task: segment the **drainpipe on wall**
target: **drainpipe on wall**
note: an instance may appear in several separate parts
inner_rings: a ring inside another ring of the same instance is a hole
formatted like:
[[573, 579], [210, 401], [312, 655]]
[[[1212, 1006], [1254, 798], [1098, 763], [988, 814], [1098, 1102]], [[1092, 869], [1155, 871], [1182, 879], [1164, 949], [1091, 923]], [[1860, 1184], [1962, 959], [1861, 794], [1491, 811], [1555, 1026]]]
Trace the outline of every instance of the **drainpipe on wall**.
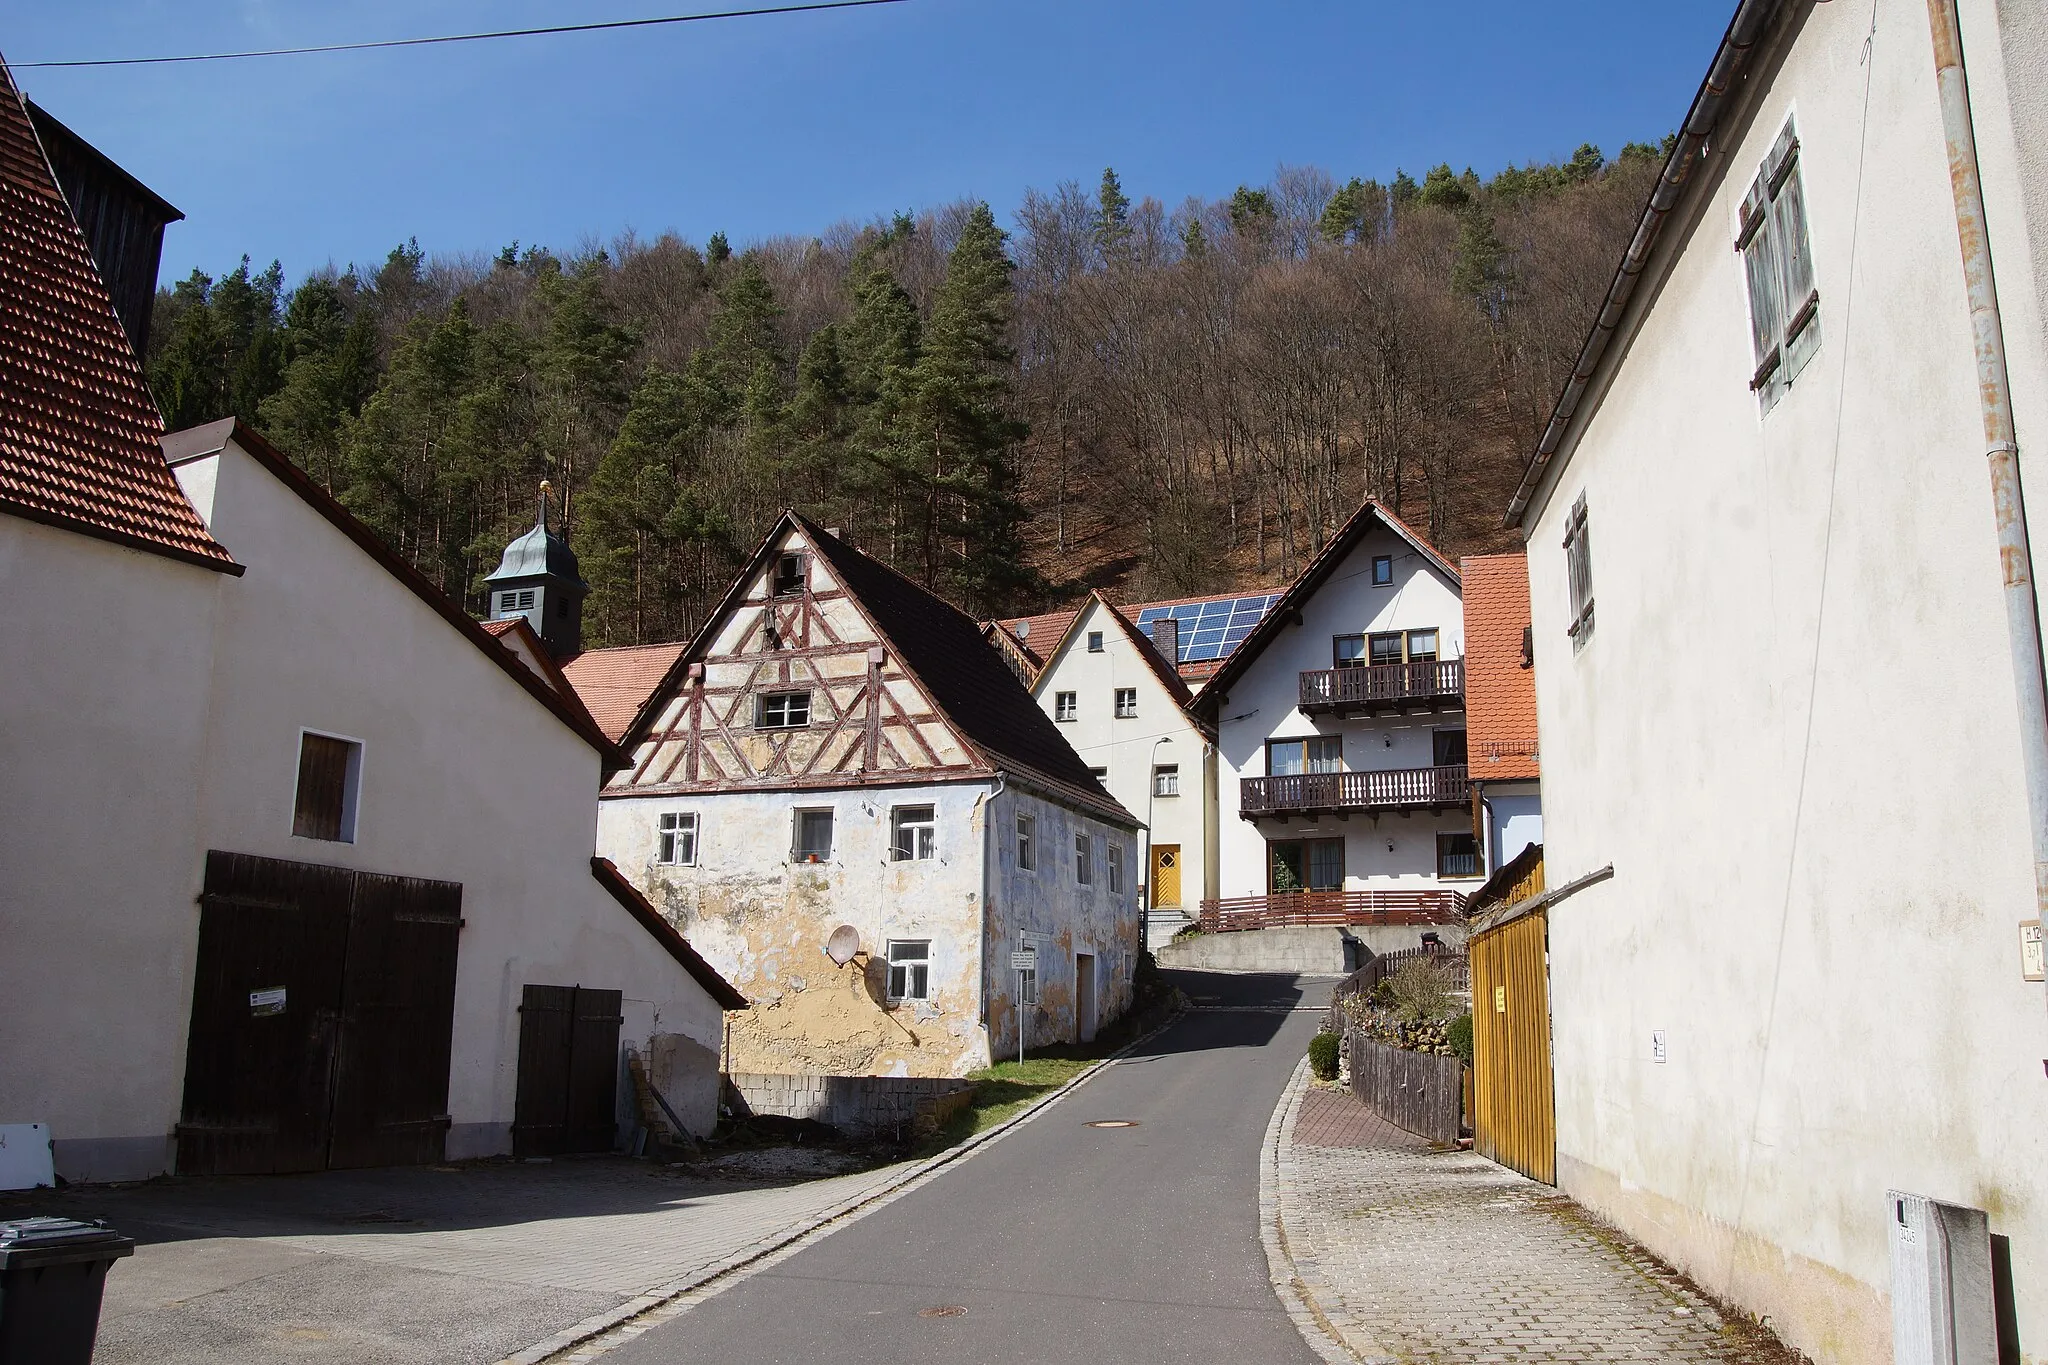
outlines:
[[2021, 736], [2021, 751], [2028, 801], [2036, 894], [2036, 919], [2048, 912], [2048, 686], [2044, 686], [2039, 620], [1998, 297], [1981, 184], [1956, 0], [1927, 0], [1961, 253], [1964, 267], [1989, 464]]

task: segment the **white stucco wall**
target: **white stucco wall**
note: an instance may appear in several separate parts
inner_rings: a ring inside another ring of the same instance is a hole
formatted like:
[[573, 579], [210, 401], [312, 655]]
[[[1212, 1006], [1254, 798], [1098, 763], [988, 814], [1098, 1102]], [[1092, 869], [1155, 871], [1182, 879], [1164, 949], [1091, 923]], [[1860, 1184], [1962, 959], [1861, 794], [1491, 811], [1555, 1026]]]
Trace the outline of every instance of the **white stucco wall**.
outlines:
[[[1300, 672], [1332, 667], [1334, 636], [1435, 627], [1440, 659], [1463, 657], [1463, 617], [1456, 584], [1391, 530], [1375, 525], [1302, 607], [1300, 625], [1286, 627], [1231, 686], [1219, 709], [1218, 811], [1221, 895], [1227, 898], [1267, 893], [1267, 840], [1345, 837], [1346, 889], [1415, 889], [1442, 885], [1436, 875], [1436, 832], [1471, 828], [1469, 813], [1355, 814], [1348, 819], [1246, 821], [1240, 817], [1240, 779], [1267, 775], [1265, 742], [1269, 739], [1341, 734], [1346, 772], [1431, 766], [1434, 729], [1464, 729], [1463, 711], [1341, 720], [1306, 715], [1298, 708]], [[1380, 555], [1394, 556], [1394, 582], [1377, 588], [1370, 583], [1371, 560]]]
[[1539, 785], [1533, 782], [1487, 784], [1485, 795], [1489, 868], [1496, 869], [1513, 859], [1531, 844], [1540, 844], [1544, 838]]
[[[723, 1011], [590, 875], [601, 757], [448, 623], [249, 456], [231, 444], [221, 455], [181, 464], [177, 471], [213, 532], [250, 571], [227, 588], [212, 642], [216, 662], [204, 775], [200, 851], [187, 878], [194, 895], [205, 848], [463, 883], [464, 926], [459, 950], [450, 1087], [451, 1156], [507, 1151], [516, 1087], [519, 1001], [523, 984], [586, 985], [625, 993], [622, 1041], [647, 1051], [655, 1034], [680, 1033], [715, 1051], [722, 1037]], [[363, 742], [355, 842], [346, 845], [291, 834], [300, 730], [342, 735]]]
[[[1543, 755], [1546, 869], [1552, 888], [1611, 862], [1615, 877], [1554, 907], [1549, 926], [1560, 1185], [1823, 1363], [1890, 1359], [1886, 1189], [1903, 1189], [1989, 1210], [1993, 1233], [2009, 1236], [2026, 1359], [2041, 1360], [2048, 1333], [2048, 1101], [2043, 986], [2021, 980], [2017, 925], [2034, 906], [2012, 687], [1968, 322], [1924, 6], [1883, 0], [1864, 67], [1868, 9], [1815, 6], [1782, 68], [1758, 78], [1758, 115], [1724, 120], [1705, 182], [1711, 196], [1669, 272], [1643, 285], [1655, 301], [1562, 470], [1533, 510], [1528, 536]], [[1742, 262], [1730, 246], [1740, 196], [1795, 107], [1824, 338], [1815, 358], [1772, 414], [1757, 416]], [[1962, 0], [2020, 430], [2031, 489], [2048, 488], [2041, 330], [1989, 3]], [[1588, 499], [1597, 621], [1577, 655], [1569, 639], [1562, 521], [1581, 491]], [[1665, 1034], [1668, 1062], [1651, 1059], [1652, 1031]]]
[[[1077, 719], [1059, 723], [1061, 734], [1090, 767], [1108, 770], [1104, 784], [1121, 805], [1142, 821], [1150, 813], [1153, 843], [1180, 847], [1180, 896], [1175, 904], [1192, 914], [1205, 893], [1203, 870], [1208, 864], [1203, 803], [1204, 763], [1212, 761], [1208, 742], [1103, 605], [1092, 598], [1081, 609], [1065, 648], [1049, 661], [1031, 689], [1042, 710], [1056, 720], [1057, 693], [1076, 692]], [[1178, 767], [1180, 796], [1152, 798], [1153, 768], [1169, 764]], [[1118, 688], [1136, 688], [1138, 707], [1136, 718], [1117, 719], [1113, 699]], [[1091, 631], [1102, 633], [1104, 650], [1090, 654], [1086, 644]], [[1149, 881], [1149, 870], [1139, 863], [1140, 876]]]
[[0, 582], [6, 585], [7, 668], [0, 670], [0, 1045], [0, 1122], [46, 1122], [57, 1143], [58, 1168], [68, 1179], [125, 1178], [164, 1170], [182, 1089], [185, 1030], [199, 912], [192, 883], [212, 659], [206, 646], [225, 580], [222, 574], [0, 514]]

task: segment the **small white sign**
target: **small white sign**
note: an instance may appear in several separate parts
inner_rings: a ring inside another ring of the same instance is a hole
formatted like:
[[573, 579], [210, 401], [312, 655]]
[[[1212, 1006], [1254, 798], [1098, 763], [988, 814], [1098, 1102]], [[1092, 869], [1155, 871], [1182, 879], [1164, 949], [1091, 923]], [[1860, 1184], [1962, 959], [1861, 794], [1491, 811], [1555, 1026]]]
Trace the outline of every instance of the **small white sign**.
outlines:
[[1668, 1056], [1666, 1031], [1662, 1030], [1653, 1030], [1651, 1043], [1652, 1059], [1654, 1063], [1662, 1064], [1667, 1062]]
[[1035, 971], [1037, 964], [1037, 953], [1035, 947], [1025, 947], [1013, 951], [1011, 962], [1013, 970], [1020, 972]]
[[259, 1017], [283, 1014], [286, 1010], [287, 988], [279, 987], [259, 990], [249, 993], [249, 1004], [252, 1017]]
[[0, 1124], [0, 1190], [19, 1190], [54, 1187], [55, 1180], [52, 1145], [48, 1126], [39, 1123]]
[[2044, 970], [2044, 954], [2042, 928], [2040, 920], [2028, 920], [2020, 923], [2020, 943], [2022, 959], [2023, 979], [2029, 981], [2043, 981], [2048, 975]]

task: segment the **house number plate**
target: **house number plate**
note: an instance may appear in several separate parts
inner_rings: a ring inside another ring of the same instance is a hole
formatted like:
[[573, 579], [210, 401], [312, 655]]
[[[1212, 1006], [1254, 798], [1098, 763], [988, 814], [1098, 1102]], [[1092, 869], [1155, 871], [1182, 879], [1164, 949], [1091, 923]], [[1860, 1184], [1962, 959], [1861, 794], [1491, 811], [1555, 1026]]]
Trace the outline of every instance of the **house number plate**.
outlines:
[[249, 1004], [252, 1017], [259, 1017], [283, 1014], [286, 1010], [287, 988], [279, 987], [252, 991], [249, 996]]

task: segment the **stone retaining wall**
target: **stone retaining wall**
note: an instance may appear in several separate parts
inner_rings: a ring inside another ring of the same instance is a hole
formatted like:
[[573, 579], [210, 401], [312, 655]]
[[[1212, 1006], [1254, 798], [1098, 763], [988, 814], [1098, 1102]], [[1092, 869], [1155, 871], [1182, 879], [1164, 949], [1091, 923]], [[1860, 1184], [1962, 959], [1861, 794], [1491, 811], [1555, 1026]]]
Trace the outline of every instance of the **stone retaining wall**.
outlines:
[[734, 1117], [769, 1116], [809, 1120], [830, 1125], [849, 1137], [901, 1139], [928, 1136], [971, 1103], [975, 1082], [954, 1078], [881, 1077], [791, 1074], [739, 1073], [727, 1076], [726, 1101]]

